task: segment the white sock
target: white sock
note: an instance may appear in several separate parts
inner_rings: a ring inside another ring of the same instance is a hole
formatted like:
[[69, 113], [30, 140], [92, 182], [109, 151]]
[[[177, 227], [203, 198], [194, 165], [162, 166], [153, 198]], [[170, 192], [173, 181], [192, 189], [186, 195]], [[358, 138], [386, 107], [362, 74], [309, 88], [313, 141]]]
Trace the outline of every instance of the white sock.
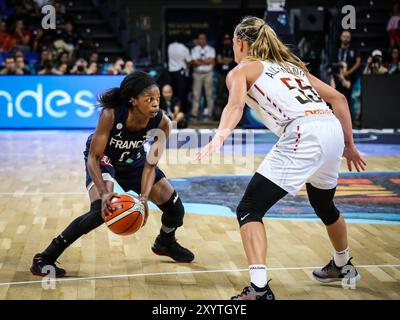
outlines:
[[259, 288], [264, 288], [267, 284], [267, 269], [266, 265], [257, 264], [255, 265], [251, 265], [249, 266], [249, 270], [251, 281], [253, 284]]
[[349, 253], [349, 248], [348, 246], [345, 250], [338, 252], [335, 249], [334, 252], [334, 259], [335, 265], [339, 267], [344, 267], [342, 266], [346, 265], [350, 258]]

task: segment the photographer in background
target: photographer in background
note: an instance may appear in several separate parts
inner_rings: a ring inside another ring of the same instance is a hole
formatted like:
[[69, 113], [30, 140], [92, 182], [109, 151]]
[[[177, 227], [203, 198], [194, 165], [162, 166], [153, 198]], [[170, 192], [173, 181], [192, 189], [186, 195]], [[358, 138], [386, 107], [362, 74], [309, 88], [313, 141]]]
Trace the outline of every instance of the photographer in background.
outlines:
[[337, 63], [333, 63], [330, 70], [331, 77], [331, 81], [330, 83], [333, 88], [345, 95], [348, 101], [350, 101], [351, 97], [351, 90], [352, 84], [350, 80], [346, 79], [345, 75], [347, 72], [347, 64], [344, 62], [339, 62]]
[[382, 59], [382, 52], [377, 49], [372, 52], [372, 53], [370, 57], [368, 58], [366, 66], [363, 73], [365, 75], [377, 74], [379, 75], [386, 74], [388, 73], [388, 69], [383, 66]]
[[71, 74], [79, 74], [77, 75], [87, 74], [87, 63], [83, 58], [79, 58], [75, 63], [73, 67], [70, 71]]

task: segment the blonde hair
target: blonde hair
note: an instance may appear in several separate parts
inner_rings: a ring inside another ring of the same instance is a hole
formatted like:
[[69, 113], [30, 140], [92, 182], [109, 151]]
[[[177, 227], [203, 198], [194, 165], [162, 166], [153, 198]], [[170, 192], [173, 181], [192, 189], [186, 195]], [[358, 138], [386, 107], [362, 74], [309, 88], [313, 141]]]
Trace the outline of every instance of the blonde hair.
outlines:
[[281, 65], [282, 67], [291, 69], [288, 62], [296, 66], [304, 72], [308, 72], [306, 64], [293, 54], [290, 50], [278, 37], [274, 30], [266, 24], [264, 20], [257, 17], [249, 16], [243, 18], [241, 22], [236, 27], [234, 32], [237, 37], [248, 42], [249, 46], [249, 55], [246, 57], [250, 60], [268, 60]]

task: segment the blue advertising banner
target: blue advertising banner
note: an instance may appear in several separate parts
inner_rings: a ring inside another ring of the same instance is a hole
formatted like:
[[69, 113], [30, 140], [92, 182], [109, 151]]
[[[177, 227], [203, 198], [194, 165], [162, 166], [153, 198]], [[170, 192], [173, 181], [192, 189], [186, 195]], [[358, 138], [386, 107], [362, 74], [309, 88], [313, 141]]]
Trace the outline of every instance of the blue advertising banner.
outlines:
[[0, 76], [0, 129], [65, 129], [94, 128], [97, 124], [100, 109], [95, 107], [97, 96], [104, 91], [110, 88], [119, 86], [124, 76], [112, 76], [108, 75], [100, 76], [60, 76], [45, 75], [41, 76]]

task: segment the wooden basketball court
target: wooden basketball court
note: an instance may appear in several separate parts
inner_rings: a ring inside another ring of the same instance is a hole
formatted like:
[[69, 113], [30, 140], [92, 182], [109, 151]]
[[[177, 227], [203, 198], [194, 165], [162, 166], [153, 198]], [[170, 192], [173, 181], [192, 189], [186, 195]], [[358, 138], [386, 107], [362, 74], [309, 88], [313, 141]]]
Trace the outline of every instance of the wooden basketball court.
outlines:
[[[112, 234], [104, 225], [75, 242], [59, 259], [61, 266], [67, 270], [68, 277], [53, 283], [32, 275], [29, 270], [33, 255], [43, 250], [54, 237], [74, 218], [86, 212], [89, 204], [84, 185], [84, 166], [82, 153], [88, 132], [72, 132], [53, 131], [49, 132], [2, 132], [0, 142], [0, 275], [0, 299], [226, 299], [242, 290], [249, 280], [246, 261], [235, 216], [214, 216], [207, 212], [200, 214], [187, 213], [184, 226], [177, 233], [178, 240], [197, 254], [192, 264], [175, 263], [171, 259], [155, 256], [150, 249], [160, 227], [160, 211], [152, 210], [147, 225], [135, 235], [122, 237]], [[400, 299], [400, 224], [349, 223], [348, 227], [351, 255], [361, 275], [361, 280], [354, 289], [343, 289], [341, 283], [322, 285], [311, 277], [312, 268], [324, 265], [330, 260], [332, 250], [322, 222], [272, 219], [266, 218], [265, 223], [269, 242], [268, 261], [270, 284], [278, 299]], [[169, 178], [234, 174], [251, 174], [245, 166], [210, 164], [168, 164], [164, 162], [161, 167]], [[366, 157], [369, 171], [400, 171], [400, 156]], [[187, 150], [178, 150], [179, 160], [190, 159]], [[255, 169], [264, 157], [257, 154], [254, 159]]]

